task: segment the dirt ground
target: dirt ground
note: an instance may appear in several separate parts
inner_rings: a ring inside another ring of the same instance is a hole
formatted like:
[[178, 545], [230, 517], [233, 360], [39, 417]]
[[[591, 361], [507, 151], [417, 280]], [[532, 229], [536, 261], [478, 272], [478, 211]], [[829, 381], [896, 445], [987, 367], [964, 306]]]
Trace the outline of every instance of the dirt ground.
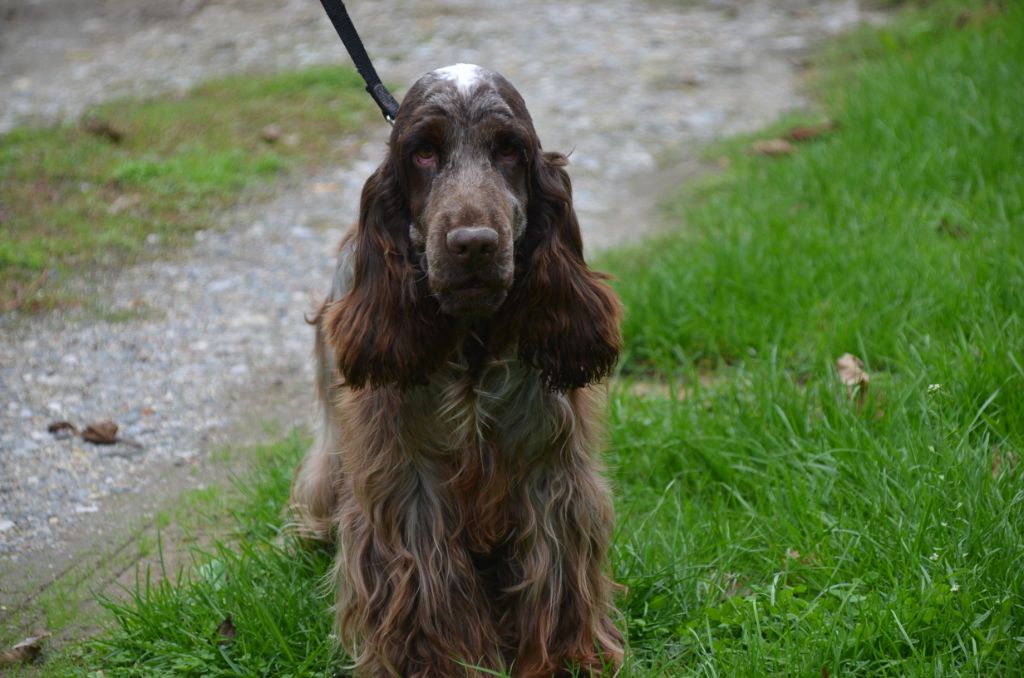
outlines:
[[[294, 178], [262, 200], [221, 215], [222, 229], [200, 234], [193, 248], [172, 258], [114, 273], [94, 291], [117, 310], [141, 299], [164, 313], [116, 324], [75, 311], [34, 318], [0, 317], [0, 617], [8, 637], [40, 622], [39, 601], [47, 592], [80, 580], [100, 590], [134, 574], [133, 543], [154, 513], [187, 489], [224, 481], [230, 469], [209, 459], [211, 450], [266, 439], [266, 421], [282, 430], [308, 425], [312, 409], [311, 334], [302, 317], [330, 278], [333, 244], [355, 214], [361, 184], [382, 156], [387, 129], [383, 123], [352, 139], [353, 161], [317, 176]], [[590, 252], [628, 242], [659, 227], [658, 201], [700, 168], [696, 150], [715, 137], [755, 128], [785, 112], [807, 107], [800, 83], [807, 49], [869, 16], [854, 0], [779, 0], [496, 2], [383, 0], [349, 7], [379, 71], [388, 82], [408, 84], [425, 71], [458, 61], [499, 69], [522, 90], [546, 147], [571, 152], [577, 207]], [[100, 100], [181, 90], [210, 77], [235, 72], [287, 69], [349, 61], [318, 3], [301, 0], [1, 0], [0, 13], [0, 133], [22, 123], [72, 119]], [[95, 416], [125, 421], [145, 453], [113, 458], [45, 434], [46, 422], [60, 418], [87, 420]]]

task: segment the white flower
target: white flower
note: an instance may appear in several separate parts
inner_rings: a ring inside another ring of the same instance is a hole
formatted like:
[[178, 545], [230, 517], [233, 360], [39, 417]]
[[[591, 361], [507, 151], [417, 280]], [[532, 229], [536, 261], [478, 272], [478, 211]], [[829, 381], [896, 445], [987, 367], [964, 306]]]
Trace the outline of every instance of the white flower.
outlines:
[[941, 384], [936, 383], [934, 384], [930, 384], [927, 389], [928, 393], [934, 393], [938, 391], [942, 388]]

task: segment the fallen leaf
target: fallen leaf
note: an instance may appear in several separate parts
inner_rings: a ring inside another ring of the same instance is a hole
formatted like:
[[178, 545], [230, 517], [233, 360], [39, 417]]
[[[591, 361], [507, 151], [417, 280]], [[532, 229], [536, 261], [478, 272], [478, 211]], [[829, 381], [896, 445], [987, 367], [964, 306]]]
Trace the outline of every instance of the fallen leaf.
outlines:
[[236, 628], [233, 623], [230, 613], [220, 624], [217, 629], [217, 634], [226, 638], [235, 638], [237, 634]]
[[1016, 469], [1019, 462], [1016, 454], [1012, 451], [1001, 452], [997, 449], [993, 456], [991, 464], [991, 474], [993, 479], [997, 478], [1004, 473], [1009, 473]]
[[997, 1], [990, 1], [973, 12], [965, 10], [959, 13], [955, 20], [955, 24], [958, 29], [964, 29], [972, 24], [981, 25], [998, 16], [1004, 11], [1003, 2]]
[[318, 182], [313, 184], [313, 192], [319, 194], [336, 192], [340, 190], [340, 184], [333, 182]]
[[264, 127], [260, 132], [260, 137], [264, 142], [271, 143], [276, 143], [281, 138], [283, 131], [280, 125], [275, 122]]
[[957, 239], [962, 239], [968, 237], [970, 234], [960, 223], [952, 222], [945, 218], [943, 218], [936, 226], [935, 228], [938, 233], [944, 235]]
[[836, 360], [836, 367], [840, 378], [847, 388], [850, 397], [855, 399], [858, 408], [862, 407], [868, 390], [869, 375], [863, 368], [863, 362], [857, 357], [850, 353], [846, 353]]
[[785, 139], [779, 138], [774, 139], [755, 141], [750, 147], [750, 153], [758, 155], [773, 157], [789, 155], [794, 152], [794, 148], [792, 144]]
[[28, 285], [23, 287], [19, 284], [15, 284], [11, 300], [0, 306], [0, 312], [7, 312], [17, 310], [40, 288], [49, 275], [49, 269], [47, 266], [33, 282]]
[[789, 547], [785, 554], [787, 559], [798, 560], [801, 558], [800, 552], [795, 549]]
[[27, 638], [13, 646], [10, 650], [0, 653], [0, 669], [5, 669], [13, 666], [25, 664], [35, 661], [39, 657], [42, 647], [42, 641], [51, 635], [49, 632], [44, 631], [38, 635]]
[[69, 422], [65, 421], [54, 421], [49, 424], [47, 428], [48, 432], [52, 434], [56, 438], [60, 440], [68, 439], [78, 434], [77, 428]]
[[737, 596], [744, 597], [748, 597], [753, 593], [752, 589], [739, 579], [739, 575], [731, 573], [725, 573], [724, 578], [725, 587], [723, 592], [725, 599], [730, 599]]
[[89, 424], [81, 434], [83, 439], [89, 442], [100, 445], [110, 445], [117, 442], [117, 437], [118, 425], [112, 421], [108, 420]]
[[838, 128], [838, 124], [834, 121], [828, 121], [817, 125], [799, 126], [790, 129], [783, 137], [786, 140], [793, 142], [804, 142], [818, 138]]
[[116, 215], [124, 213], [134, 209], [140, 205], [142, 201], [142, 196], [135, 194], [120, 194], [110, 204], [107, 209], [110, 214]]
[[95, 117], [86, 117], [83, 122], [84, 129], [90, 134], [94, 136], [106, 139], [114, 144], [118, 144], [126, 137], [124, 132], [116, 128], [107, 121], [103, 119]]

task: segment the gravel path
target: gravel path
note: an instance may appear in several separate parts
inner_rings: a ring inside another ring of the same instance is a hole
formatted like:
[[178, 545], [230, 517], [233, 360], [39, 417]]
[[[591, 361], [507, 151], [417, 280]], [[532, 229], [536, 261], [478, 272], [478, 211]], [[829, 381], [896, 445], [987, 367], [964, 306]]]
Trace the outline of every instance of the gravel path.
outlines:
[[[302, 319], [329, 278], [334, 245], [342, 227], [354, 218], [361, 183], [383, 155], [384, 123], [351, 140], [355, 158], [350, 165], [278, 187], [269, 202], [241, 206], [222, 217], [225, 228], [197, 235], [195, 246], [181, 257], [124, 270], [103, 283], [97, 293], [111, 311], [132, 311], [129, 320], [113, 323], [95, 312], [77, 311], [36, 318], [0, 317], [0, 573], [74, 554], [66, 545], [111, 523], [110, 506], [131, 513], [133, 495], [139, 502], [208, 480], [187, 473], [216, 442], [260, 435], [259, 422], [270, 419], [286, 428], [309, 421], [311, 402], [310, 331]], [[572, 0], [557, 3], [436, 0], [415, 3], [381, 0], [350, 6], [379, 71], [389, 81], [407, 84], [428, 69], [462, 60], [501, 70], [523, 92], [547, 148], [572, 151], [573, 173], [581, 221], [591, 250], [633, 239], [656, 224], [655, 199], [692, 164], [696, 143], [763, 124], [789, 109], [802, 107], [798, 60], [806, 46], [866, 18], [854, 0], [787, 0], [643, 2]], [[348, 61], [320, 6], [311, 0], [40, 0], [0, 4], [0, 132], [29, 117], [46, 120], [77, 115], [92, 103], [114, 96], [181, 89], [216, 74]], [[56, 418], [81, 423], [110, 418], [142, 446], [97, 447], [74, 440], [55, 440], [45, 429]]]

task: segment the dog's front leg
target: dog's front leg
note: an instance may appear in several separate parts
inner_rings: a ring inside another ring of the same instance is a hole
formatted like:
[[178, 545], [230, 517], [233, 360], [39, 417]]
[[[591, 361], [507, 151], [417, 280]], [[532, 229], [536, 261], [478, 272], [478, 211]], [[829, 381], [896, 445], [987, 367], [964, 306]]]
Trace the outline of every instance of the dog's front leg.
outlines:
[[[495, 669], [500, 662], [500, 644], [490, 616], [490, 608], [474, 565], [453, 526], [454, 507], [450, 505], [441, 469], [401, 441], [402, 430], [395, 430], [399, 405], [373, 401], [367, 409], [390, 414], [373, 418], [374, 426], [348, 427], [347, 431], [366, 431], [365, 435], [350, 435], [344, 442], [345, 477], [338, 516], [339, 553], [336, 563], [338, 594], [336, 609], [341, 639], [352, 653], [360, 675], [416, 677], [476, 676], [473, 665]], [[373, 399], [375, 394], [360, 392], [342, 411], [359, 407], [358, 399]]]
[[606, 668], [614, 670], [622, 663], [624, 639], [611, 620], [613, 583], [607, 571], [607, 554], [611, 538], [613, 515], [610, 493], [595, 463], [583, 449], [570, 450], [566, 464], [536, 471], [523, 485], [519, 500], [527, 528], [518, 535], [510, 575], [510, 604], [506, 614], [518, 645], [515, 675], [519, 678], [537, 678], [554, 675], [574, 675], [567, 667], [575, 667], [581, 675], [604, 675]]

